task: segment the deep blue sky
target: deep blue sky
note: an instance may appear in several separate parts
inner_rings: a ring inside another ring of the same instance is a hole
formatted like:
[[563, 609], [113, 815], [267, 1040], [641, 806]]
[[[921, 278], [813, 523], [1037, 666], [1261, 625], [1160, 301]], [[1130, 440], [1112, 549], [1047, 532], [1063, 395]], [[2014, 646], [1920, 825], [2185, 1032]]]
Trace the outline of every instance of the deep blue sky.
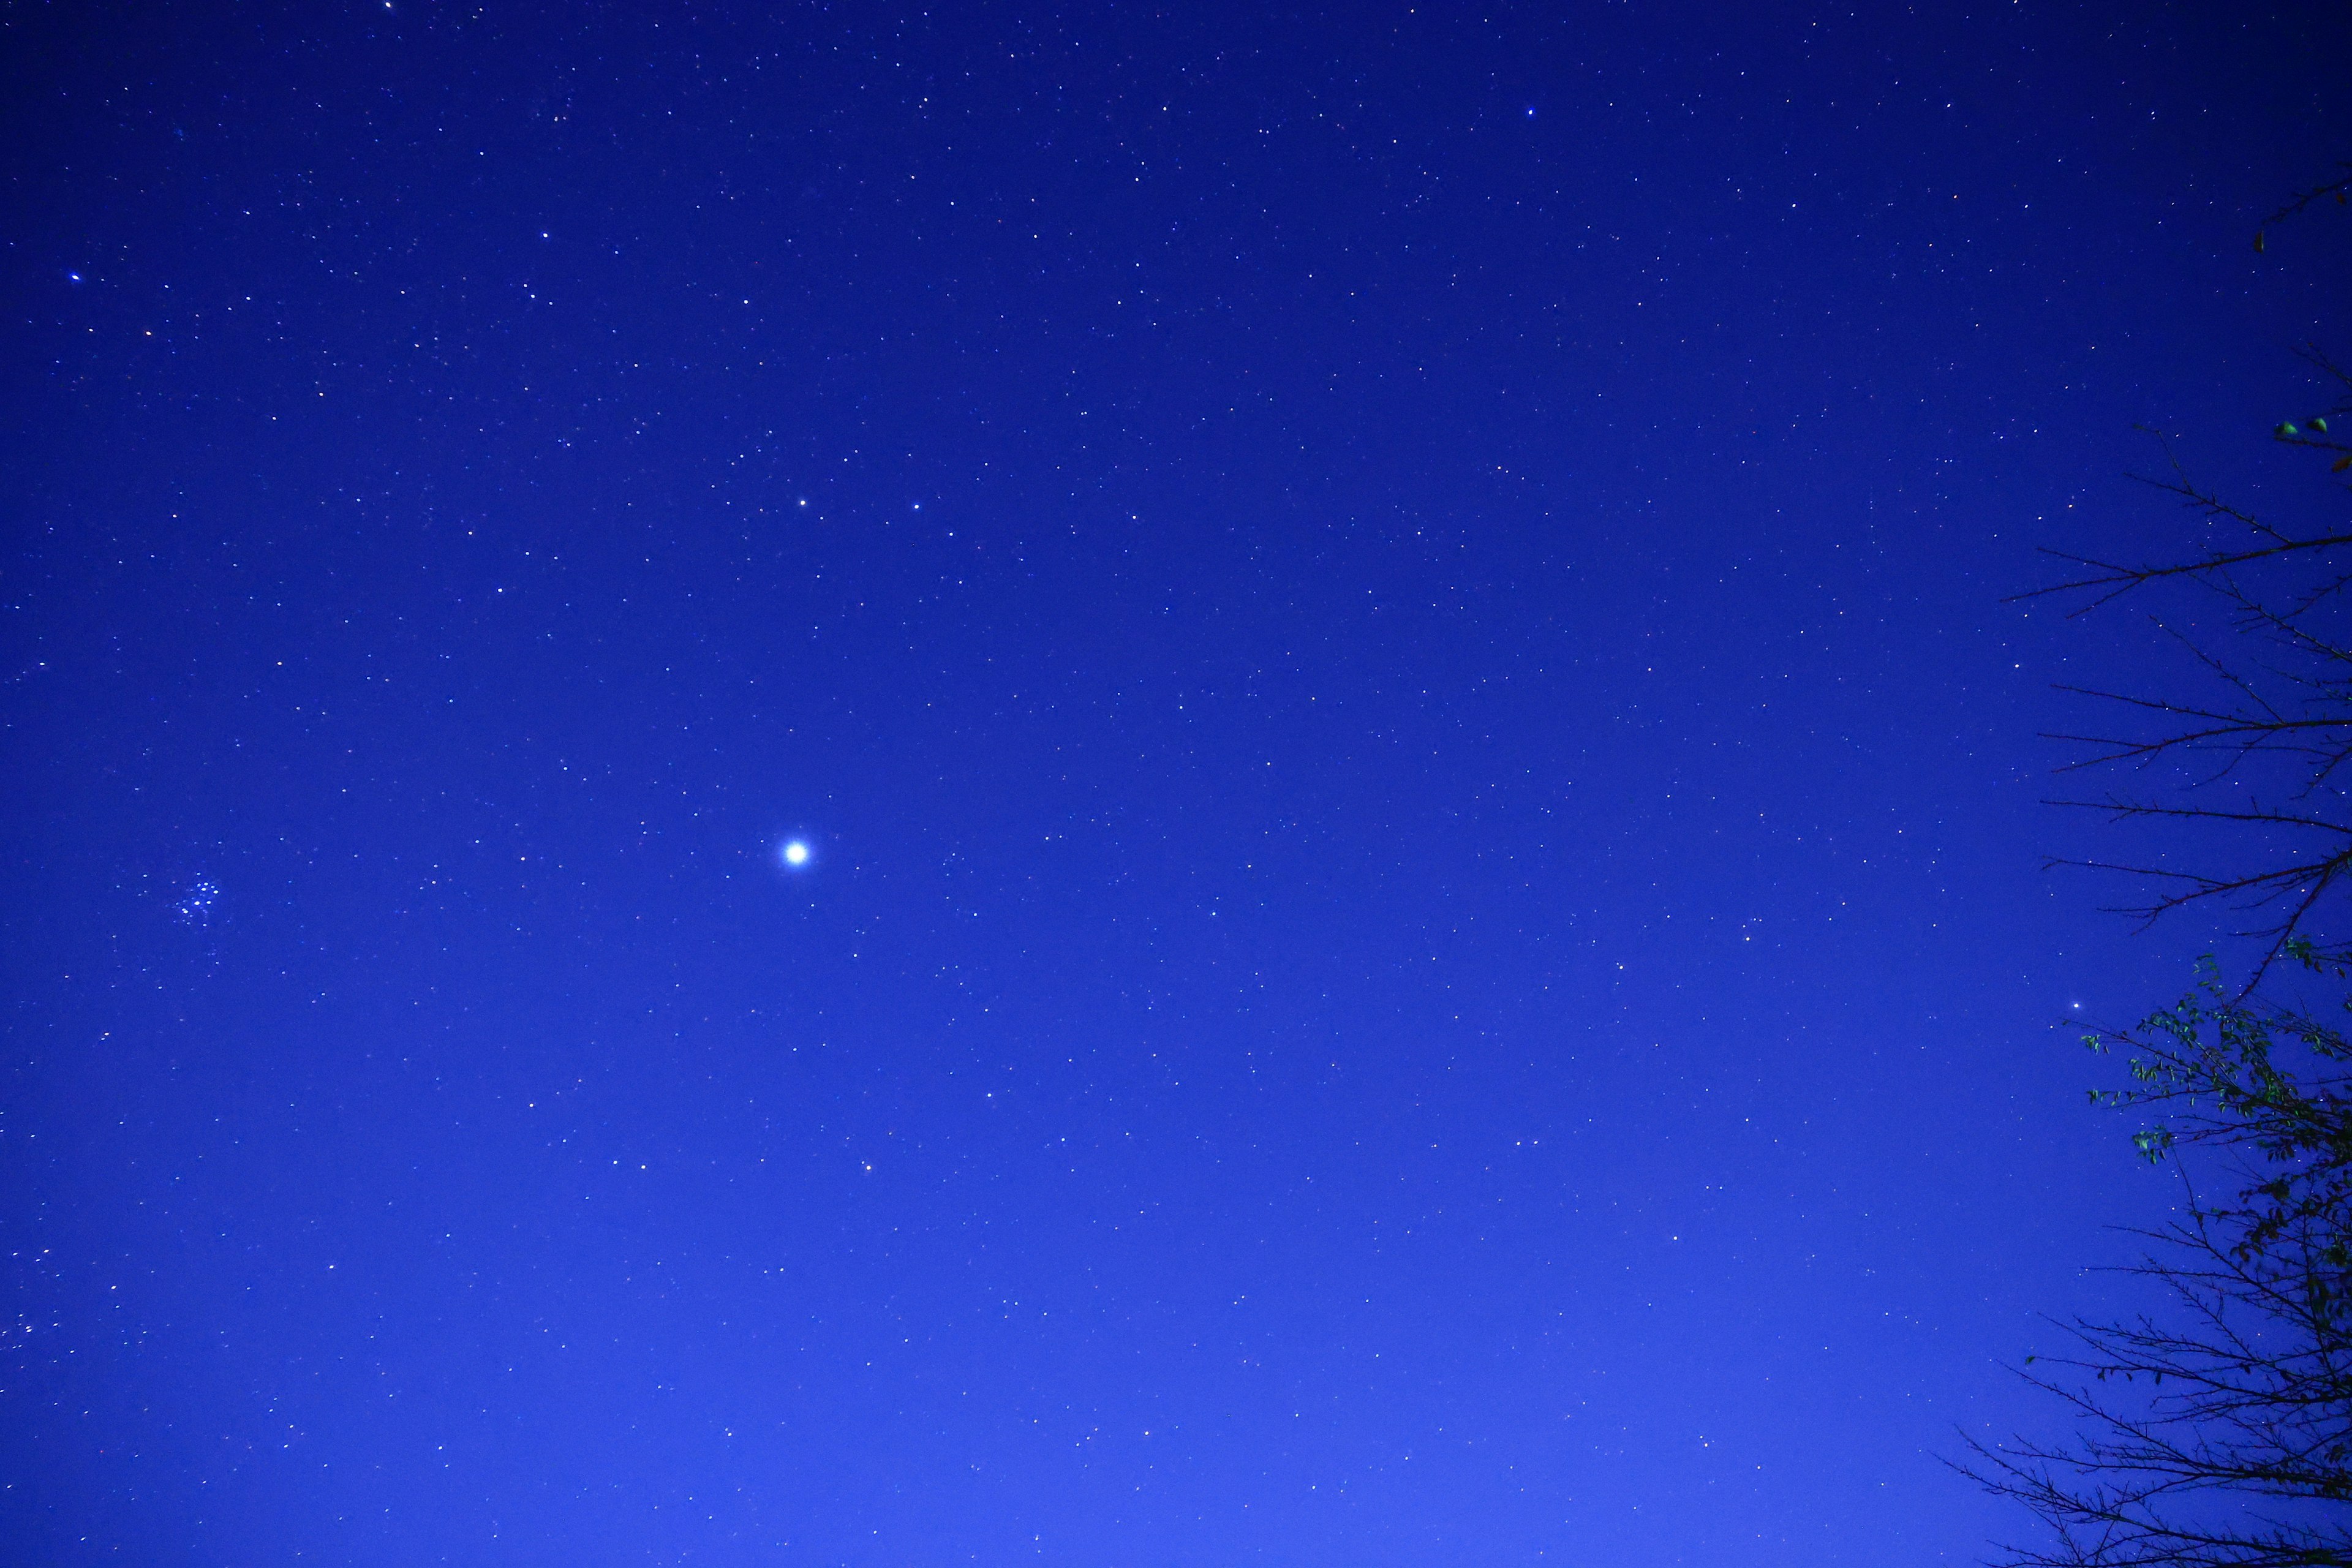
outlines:
[[1311, 1565], [1964, 1563], [2021, 1523], [1939, 1465], [1954, 1435], [2048, 1421], [2000, 1370], [2109, 1288], [2084, 1273], [2169, 1197], [2082, 1093], [2095, 1069], [2052, 1020], [2129, 1017], [2178, 987], [2206, 931], [2130, 932], [2108, 888], [2040, 863], [2115, 846], [2045, 806], [2061, 679], [2147, 674], [2137, 625], [2002, 603], [2051, 575], [2034, 548], [2161, 550], [2185, 525], [2126, 479], [2157, 426], [2242, 498], [2293, 495], [2260, 435], [2305, 395], [2291, 344], [2327, 327], [2352, 247], [2326, 213], [2251, 251], [2254, 220], [2347, 153], [2341, 6], [1405, 7], [451, 6], [13, 5], [0, 11], [6, 495], [0, 1205], [10, 1315], [0, 1368], [0, 1538], [9, 1563]]

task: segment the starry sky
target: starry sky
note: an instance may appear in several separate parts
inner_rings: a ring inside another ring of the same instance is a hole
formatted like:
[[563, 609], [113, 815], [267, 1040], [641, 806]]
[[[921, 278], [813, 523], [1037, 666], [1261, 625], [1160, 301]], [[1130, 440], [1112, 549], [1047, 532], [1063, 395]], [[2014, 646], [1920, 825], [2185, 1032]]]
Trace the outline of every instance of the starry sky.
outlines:
[[2115, 850], [2110, 827], [2046, 806], [2070, 682], [2160, 669], [2142, 621], [2008, 598], [2053, 579], [2041, 547], [2127, 553], [2189, 537], [2164, 498], [2129, 484], [2165, 430], [2201, 479], [2256, 503], [2302, 495], [2261, 437], [2309, 384], [2293, 345], [2330, 329], [2352, 227], [2319, 213], [2252, 249], [2255, 222], [2346, 154], [2352, 19], [2326, 5], [1437, 6], [267, 4], [0, 8], [5, 514], [0, 1076], [0, 1544], [22, 1563], [1329, 1565], [1968, 1563], [2022, 1523], [1943, 1466], [1958, 1438], [2050, 1422], [2004, 1370], [2117, 1288], [2094, 1274], [2170, 1195], [2083, 1093], [2096, 1071], [2058, 1021], [2127, 1019], [2177, 991], [2214, 932], [2106, 914], [2120, 889], [2042, 863]]

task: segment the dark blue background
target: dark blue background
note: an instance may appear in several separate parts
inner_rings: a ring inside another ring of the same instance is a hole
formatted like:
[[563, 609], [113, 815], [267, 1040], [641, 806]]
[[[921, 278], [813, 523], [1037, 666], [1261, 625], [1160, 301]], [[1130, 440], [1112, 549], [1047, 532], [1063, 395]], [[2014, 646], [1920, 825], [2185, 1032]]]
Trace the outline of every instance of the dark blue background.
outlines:
[[2102, 915], [2127, 889], [2040, 871], [2042, 855], [2114, 852], [2098, 824], [2044, 809], [2065, 680], [2159, 678], [2141, 624], [2001, 601], [2053, 575], [2035, 546], [2163, 553], [2192, 533], [2123, 473], [2156, 461], [2138, 423], [2179, 432], [2200, 477], [2258, 506], [2315, 498], [2260, 437], [2310, 385], [2289, 353], [2340, 299], [2348, 226], [2323, 211], [2250, 248], [2256, 219], [2345, 154], [2341, 7], [1543, 7], [460, 6], [11, 5], [5, 19], [6, 1011], [0, 1173], [11, 1315], [0, 1373], [0, 1542], [23, 1563], [1864, 1563], [1967, 1561], [2021, 1522], [1938, 1464], [1956, 1436], [2051, 1421], [2000, 1369], [2116, 1289], [2086, 1274], [2171, 1196], [2081, 1092], [2098, 1074], [2052, 1020], [2129, 1017], [2174, 991], [2212, 933]]

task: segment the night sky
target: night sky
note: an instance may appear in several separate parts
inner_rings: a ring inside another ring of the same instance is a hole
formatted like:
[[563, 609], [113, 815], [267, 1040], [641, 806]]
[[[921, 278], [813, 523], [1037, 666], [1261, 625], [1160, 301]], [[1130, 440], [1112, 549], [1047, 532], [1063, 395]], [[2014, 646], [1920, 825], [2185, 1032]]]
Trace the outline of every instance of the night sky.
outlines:
[[2031, 1524], [1945, 1468], [1958, 1434], [2052, 1429], [2055, 1413], [2003, 1371], [2123, 1288], [2097, 1274], [2175, 1194], [2083, 1092], [2100, 1074], [2060, 1020], [2127, 1021], [2181, 989], [2214, 931], [2103, 913], [2134, 891], [2043, 859], [2117, 854], [2130, 833], [2043, 804], [2080, 707], [2053, 685], [2168, 679], [2144, 619], [2007, 597], [2063, 575], [2037, 548], [2158, 555], [2194, 523], [2130, 479], [2169, 432], [2199, 479], [2258, 507], [2328, 500], [2263, 432], [2309, 409], [2295, 343], [2339, 328], [2352, 224], [2316, 211], [2251, 246], [2258, 220], [2347, 155], [2352, 15], [2340, 6], [1256, 6], [233, 5], [0, 8], [0, 291], [5, 291], [0, 1129], [0, 1557], [11, 1563], [1396, 1565], [1963, 1563]]

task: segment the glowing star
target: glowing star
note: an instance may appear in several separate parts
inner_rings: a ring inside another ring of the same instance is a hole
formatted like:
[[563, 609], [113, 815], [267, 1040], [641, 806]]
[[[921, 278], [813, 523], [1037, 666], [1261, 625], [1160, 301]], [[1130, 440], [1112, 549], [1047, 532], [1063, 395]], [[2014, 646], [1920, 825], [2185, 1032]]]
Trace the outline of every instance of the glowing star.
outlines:
[[787, 867], [797, 868], [805, 866], [810, 859], [811, 852], [808, 846], [803, 841], [795, 839], [784, 844], [781, 852], [782, 860]]

